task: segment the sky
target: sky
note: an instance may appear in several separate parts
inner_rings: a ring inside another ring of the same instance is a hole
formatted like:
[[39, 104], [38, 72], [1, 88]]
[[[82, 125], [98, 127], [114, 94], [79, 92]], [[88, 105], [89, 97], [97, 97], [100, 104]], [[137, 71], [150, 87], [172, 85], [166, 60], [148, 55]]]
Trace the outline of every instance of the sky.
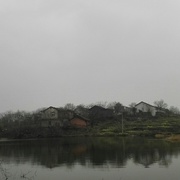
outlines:
[[22, 110], [33, 111], [39, 108], [52, 106], [59, 107], [63, 106], [67, 103], [80, 104], [89, 104], [99, 102], [119, 102], [127, 106], [131, 103], [143, 101], [152, 104], [157, 100], [163, 99], [170, 106], [175, 106], [180, 108], [180, 50], [180, 0], [174, 0], [96, 0], [0, 0], [0, 108], [0, 112]]

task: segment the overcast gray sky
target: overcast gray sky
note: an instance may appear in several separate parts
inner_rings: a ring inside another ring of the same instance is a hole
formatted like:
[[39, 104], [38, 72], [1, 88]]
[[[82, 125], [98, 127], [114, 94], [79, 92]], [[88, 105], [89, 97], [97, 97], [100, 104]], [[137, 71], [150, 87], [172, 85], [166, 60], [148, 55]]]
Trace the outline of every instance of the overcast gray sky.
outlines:
[[128, 105], [132, 102], [144, 101], [153, 104], [154, 101], [162, 99], [169, 105], [180, 107], [180, 0], [64, 0], [0, 0], [0, 80], [1, 84], [0, 89], [0, 112], [11, 110], [24, 110], [31, 111], [43, 107], [47, 107], [51, 105], [57, 107], [65, 105], [66, 103], [83, 104], [94, 103], [100, 101], [116, 101], [120, 102], [124, 105]]

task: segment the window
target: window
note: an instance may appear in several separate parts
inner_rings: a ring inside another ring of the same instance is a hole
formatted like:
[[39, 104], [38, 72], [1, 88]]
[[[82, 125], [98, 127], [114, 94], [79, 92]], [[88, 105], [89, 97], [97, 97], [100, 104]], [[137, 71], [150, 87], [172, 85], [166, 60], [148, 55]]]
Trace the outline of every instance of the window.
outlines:
[[51, 114], [51, 117], [53, 117], [55, 116], [55, 112], [51, 112], [50, 116]]

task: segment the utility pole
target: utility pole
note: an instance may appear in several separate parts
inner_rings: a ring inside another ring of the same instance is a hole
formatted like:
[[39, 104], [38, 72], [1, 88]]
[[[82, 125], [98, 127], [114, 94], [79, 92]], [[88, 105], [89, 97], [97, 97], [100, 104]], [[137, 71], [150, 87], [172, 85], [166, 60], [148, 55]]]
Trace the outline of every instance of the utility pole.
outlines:
[[122, 128], [121, 126], [122, 130], [122, 135], [124, 132], [124, 124], [123, 120], [124, 122], [123, 117], [123, 111], [121, 115], [122, 115], [122, 120], [121, 118], [122, 124]]

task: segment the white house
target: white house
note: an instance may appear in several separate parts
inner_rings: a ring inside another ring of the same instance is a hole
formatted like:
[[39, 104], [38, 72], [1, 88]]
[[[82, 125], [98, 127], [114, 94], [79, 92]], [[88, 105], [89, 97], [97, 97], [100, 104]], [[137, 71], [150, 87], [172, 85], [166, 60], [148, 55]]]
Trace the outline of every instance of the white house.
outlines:
[[136, 111], [137, 112], [150, 112], [152, 116], [155, 116], [158, 111], [158, 108], [155, 106], [149, 104], [142, 101], [141, 102], [135, 105]]

